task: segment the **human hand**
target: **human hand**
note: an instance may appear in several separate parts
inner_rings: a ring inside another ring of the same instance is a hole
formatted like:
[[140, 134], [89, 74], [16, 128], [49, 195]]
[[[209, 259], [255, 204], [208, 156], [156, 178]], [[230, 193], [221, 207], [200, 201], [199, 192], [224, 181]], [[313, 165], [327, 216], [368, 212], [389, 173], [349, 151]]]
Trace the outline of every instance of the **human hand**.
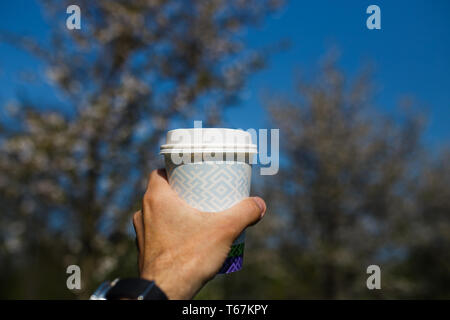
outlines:
[[204, 284], [215, 276], [227, 256], [233, 241], [246, 227], [254, 224], [262, 218], [266, 210], [265, 202], [259, 197], [248, 198], [228, 209], [221, 212], [202, 212], [192, 207], [176, 194], [169, 184], [164, 169], [153, 171], [150, 175], [146, 192], [143, 199], [142, 210], [135, 213], [133, 219], [139, 250], [138, 264], [141, 277], [153, 281], [165, 292], [169, 299], [190, 299], [199, 291]]

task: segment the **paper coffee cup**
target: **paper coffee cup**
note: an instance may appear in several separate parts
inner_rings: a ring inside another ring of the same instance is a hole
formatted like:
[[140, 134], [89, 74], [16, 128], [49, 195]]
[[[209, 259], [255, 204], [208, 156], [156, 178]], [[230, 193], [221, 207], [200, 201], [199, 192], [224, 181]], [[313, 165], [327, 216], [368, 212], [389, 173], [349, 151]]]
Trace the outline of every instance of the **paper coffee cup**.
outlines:
[[[179, 129], [168, 131], [166, 138], [166, 143], [160, 147], [160, 153], [164, 155], [167, 174], [170, 185], [188, 204], [202, 211], [211, 212], [217, 212], [225, 210], [249, 196], [251, 180], [251, 160], [257, 152], [257, 147], [252, 142], [251, 134], [242, 130], [215, 128], [196, 128], [192, 129]], [[242, 269], [245, 240], [245, 230], [233, 243], [227, 258], [218, 273], [230, 273]]]

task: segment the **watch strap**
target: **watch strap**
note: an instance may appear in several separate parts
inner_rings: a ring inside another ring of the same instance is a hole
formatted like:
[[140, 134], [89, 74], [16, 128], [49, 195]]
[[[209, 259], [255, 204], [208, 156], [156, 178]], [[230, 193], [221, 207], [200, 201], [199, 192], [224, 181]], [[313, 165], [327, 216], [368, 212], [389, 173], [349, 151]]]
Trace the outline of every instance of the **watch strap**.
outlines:
[[167, 300], [166, 294], [158, 287], [154, 281], [150, 281], [140, 278], [127, 278], [118, 280], [116, 284], [109, 289], [105, 295], [106, 300], [130, 299], [145, 300]]

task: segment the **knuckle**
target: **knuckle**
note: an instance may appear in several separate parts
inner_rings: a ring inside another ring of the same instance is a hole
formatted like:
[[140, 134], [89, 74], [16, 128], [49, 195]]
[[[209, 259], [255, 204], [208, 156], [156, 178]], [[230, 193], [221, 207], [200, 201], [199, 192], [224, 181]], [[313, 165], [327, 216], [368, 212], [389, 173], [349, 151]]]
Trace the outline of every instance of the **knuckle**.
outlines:
[[135, 225], [138, 224], [141, 217], [141, 213], [142, 212], [138, 211], [134, 213], [133, 216], [133, 222]]
[[159, 192], [160, 189], [158, 183], [159, 178], [158, 175], [158, 170], [153, 170], [149, 175], [149, 179], [148, 183], [147, 188], [144, 195], [144, 201], [146, 201], [152, 203], [156, 202], [160, 197], [161, 199], [161, 192]]
[[155, 194], [156, 193], [147, 191], [144, 195], [143, 202], [143, 206], [146, 208], [151, 208], [154, 204], [156, 199], [155, 198]]
[[145, 194], [144, 195], [144, 203], [152, 208], [159, 207], [162, 202], [163, 204], [165, 195], [162, 193], [155, 189], [153, 190], [147, 190]]
[[144, 200], [148, 202], [154, 202], [157, 198], [159, 193], [157, 189], [153, 188], [154, 189], [147, 189], [144, 194]]
[[152, 201], [154, 192], [153, 192], [147, 188], [147, 189], [144, 194], [143, 198], [144, 202], [150, 202]]

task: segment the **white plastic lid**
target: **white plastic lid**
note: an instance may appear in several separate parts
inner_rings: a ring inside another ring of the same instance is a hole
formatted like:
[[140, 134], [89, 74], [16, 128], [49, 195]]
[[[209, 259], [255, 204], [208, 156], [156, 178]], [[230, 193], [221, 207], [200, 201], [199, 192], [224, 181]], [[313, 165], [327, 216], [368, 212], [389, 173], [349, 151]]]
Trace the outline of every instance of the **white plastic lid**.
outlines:
[[250, 133], [242, 130], [221, 128], [192, 128], [190, 129], [176, 129], [167, 132], [166, 139], [166, 143], [160, 147], [160, 154], [181, 153], [209, 153], [213, 152], [228, 153], [242, 153], [257, 154], [257, 145], [252, 143], [252, 137]]

